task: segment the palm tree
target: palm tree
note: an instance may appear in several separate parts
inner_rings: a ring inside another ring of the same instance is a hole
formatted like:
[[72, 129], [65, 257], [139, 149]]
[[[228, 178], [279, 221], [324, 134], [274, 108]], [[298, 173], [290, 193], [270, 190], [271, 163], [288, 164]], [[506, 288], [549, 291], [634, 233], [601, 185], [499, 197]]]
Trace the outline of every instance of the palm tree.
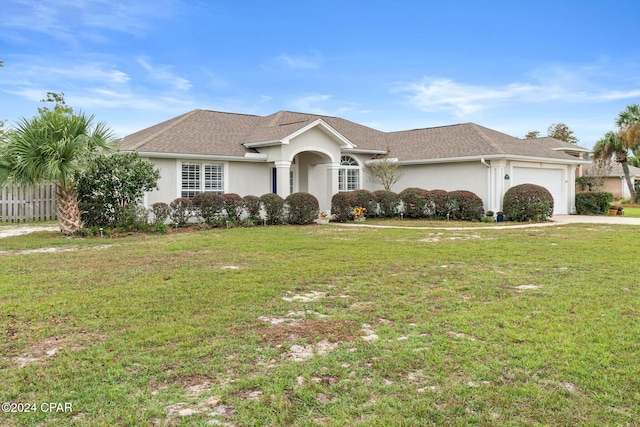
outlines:
[[40, 114], [29, 120], [22, 118], [0, 147], [0, 185], [9, 182], [28, 187], [47, 182], [55, 183], [58, 206], [58, 217], [62, 235], [70, 235], [83, 226], [78, 205], [75, 177], [76, 172], [84, 168], [88, 161], [102, 149], [107, 149], [109, 143], [112, 139], [112, 131], [102, 122], [93, 125], [94, 116], [87, 116], [83, 113], [76, 115], [69, 111], [41, 109]]
[[620, 133], [625, 147], [635, 151], [640, 145], [640, 107], [637, 103], [626, 107], [626, 109], [620, 113], [616, 121], [616, 125], [620, 128]]
[[613, 132], [608, 132], [604, 137], [595, 143], [593, 150], [594, 159], [599, 160], [608, 160], [613, 156], [616, 162], [621, 164], [632, 200], [636, 203], [636, 194], [633, 183], [631, 182], [628, 161], [628, 150], [620, 134]]

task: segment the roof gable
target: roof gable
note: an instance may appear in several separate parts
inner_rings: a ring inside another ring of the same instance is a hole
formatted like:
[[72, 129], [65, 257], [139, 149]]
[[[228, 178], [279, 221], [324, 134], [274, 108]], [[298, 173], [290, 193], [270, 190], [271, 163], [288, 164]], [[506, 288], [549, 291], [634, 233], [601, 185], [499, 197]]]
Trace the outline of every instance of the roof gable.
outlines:
[[[314, 128], [318, 128], [332, 139], [340, 144], [341, 148], [346, 149], [350, 149], [355, 148], [355, 145], [342, 135], [334, 128], [327, 123], [321, 118], [316, 118], [312, 121], [309, 117], [308, 119], [300, 120], [289, 123], [276, 125], [278, 126], [276, 139], [268, 139], [260, 141], [244, 143], [244, 147], [257, 148], [263, 146], [267, 146], [279, 144], [289, 144], [292, 139]], [[265, 129], [258, 129], [256, 133], [252, 135], [254, 138], [259, 134], [263, 135], [268, 134], [272, 135], [276, 134], [273, 130], [265, 132]]]

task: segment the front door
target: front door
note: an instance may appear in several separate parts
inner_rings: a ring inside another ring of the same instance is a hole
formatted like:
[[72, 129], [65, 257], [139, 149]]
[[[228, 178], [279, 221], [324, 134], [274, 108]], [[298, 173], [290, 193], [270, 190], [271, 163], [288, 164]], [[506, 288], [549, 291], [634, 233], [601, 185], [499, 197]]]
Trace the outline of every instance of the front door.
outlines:
[[277, 194], [277, 170], [274, 166], [274, 168], [272, 168], [271, 179], [271, 190], [273, 194]]

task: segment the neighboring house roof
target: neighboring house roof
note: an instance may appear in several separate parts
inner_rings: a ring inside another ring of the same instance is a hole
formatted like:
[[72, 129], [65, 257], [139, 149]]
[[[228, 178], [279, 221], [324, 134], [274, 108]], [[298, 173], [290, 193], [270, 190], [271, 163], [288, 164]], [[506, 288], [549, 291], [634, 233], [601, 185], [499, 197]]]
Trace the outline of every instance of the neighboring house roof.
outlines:
[[[620, 177], [624, 176], [624, 172], [621, 164], [613, 161], [610, 165], [611, 170], [607, 173], [606, 177]], [[584, 166], [583, 171], [583, 175], [592, 175], [598, 171], [594, 172], [594, 166], [595, 165], [592, 164]], [[631, 177], [640, 177], [640, 168], [629, 165], [629, 171]]]
[[148, 153], [209, 155], [216, 156], [243, 156], [256, 151], [246, 146], [280, 141], [320, 119], [359, 149], [387, 151], [390, 157], [398, 158], [402, 162], [469, 157], [501, 157], [518, 156], [574, 161], [578, 159], [562, 151], [575, 146], [552, 138], [541, 138], [530, 140], [522, 140], [473, 123], [393, 132], [383, 132], [337, 117], [282, 111], [266, 116], [260, 116], [200, 110], [195, 110], [125, 137], [122, 142], [122, 148], [127, 151], [138, 151]]

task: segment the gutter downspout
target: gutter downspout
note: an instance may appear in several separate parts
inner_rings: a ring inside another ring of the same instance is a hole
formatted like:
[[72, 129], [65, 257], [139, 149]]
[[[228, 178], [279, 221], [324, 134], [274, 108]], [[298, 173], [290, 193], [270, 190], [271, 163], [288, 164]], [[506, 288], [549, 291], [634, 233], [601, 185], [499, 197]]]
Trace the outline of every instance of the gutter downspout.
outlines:
[[491, 204], [492, 206], [492, 196], [491, 175], [490, 164], [487, 163], [484, 157], [483, 156], [480, 160], [481, 163], [487, 167], [487, 189], [488, 193], [487, 198], [488, 198], [487, 203], [487, 209], [485, 210], [493, 210]]

